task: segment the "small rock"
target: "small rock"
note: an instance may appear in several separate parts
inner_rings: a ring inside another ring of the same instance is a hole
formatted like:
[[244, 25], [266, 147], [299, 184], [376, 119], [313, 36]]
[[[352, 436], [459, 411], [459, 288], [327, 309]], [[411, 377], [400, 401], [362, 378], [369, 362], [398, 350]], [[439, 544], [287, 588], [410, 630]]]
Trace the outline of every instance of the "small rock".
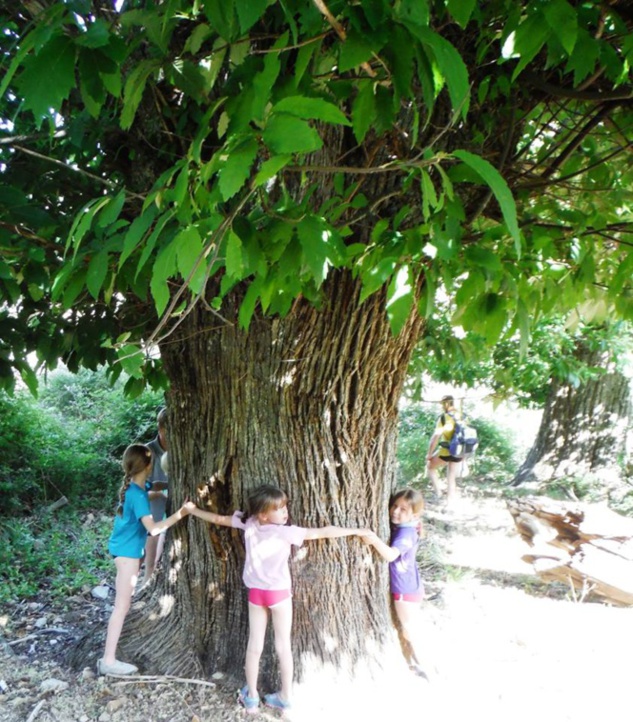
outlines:
[[8, 684], [7, 683], [4, 679], [0, 679], [0, 691], [2, 694], [6, 694], [8, 692], [9, 688]]
[[53, 678], [45, 680], [41, 683], [39, 688], [40, 692], [45, 693], [51, 692], [56, 693], [66, 690], [69, 686], [67, 682]]
[[108, 598], [109, 592], [109, 586], [96, 586], [91, 591], [91, 595], [95, 598], [104, 600]]
[[111, 700], [107, 703], [106, 708], [107, 712], [111, 714], [116, 712], [120, 709], [125, 705], [127, 701], [127, 697], [123, 697]]
[[39, 618], [34, 622], [34, 626], [39, 629], [46, 627], [47, 623], [48, 620], [46, 616], [44, 616]]
[[108, 722], [111, 720], [111, 716], [106, 711], [99, 716], [98, 721], [99, 722]]
[[212, 679], [221, 679], [225, 676], [224, 675], [223, 673], [218, 671], [219, 672], [215, 672], [212, 676]]
[[96, 676], [95, 672], [90, 668], [86, 667], [82, 670], [81, 675], [81, 679], [86, 681], [93, 680]]
[[89, 718], [88, 716], [84, 714], [78, 720], [78, 722], [89, 722]]

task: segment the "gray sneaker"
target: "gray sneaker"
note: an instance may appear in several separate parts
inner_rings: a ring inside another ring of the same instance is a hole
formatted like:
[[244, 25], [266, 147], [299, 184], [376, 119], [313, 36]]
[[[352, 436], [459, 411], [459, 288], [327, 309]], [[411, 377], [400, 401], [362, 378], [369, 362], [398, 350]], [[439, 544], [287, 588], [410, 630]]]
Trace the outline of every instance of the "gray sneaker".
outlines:
[[135, 665], [116, 660], [113, 664], [107, 664], [100, 658], [97, 663], [97, 671], [99, 675], [117, 675], [121, 676], [134, 674], [138, 672], [138, 668]]

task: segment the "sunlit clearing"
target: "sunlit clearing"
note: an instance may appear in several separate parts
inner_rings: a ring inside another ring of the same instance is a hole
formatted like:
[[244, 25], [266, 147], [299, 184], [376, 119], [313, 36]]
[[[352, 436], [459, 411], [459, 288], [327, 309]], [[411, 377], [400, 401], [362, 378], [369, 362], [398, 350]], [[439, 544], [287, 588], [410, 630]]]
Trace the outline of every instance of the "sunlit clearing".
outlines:
[[429, 686], [410, 673], [394, 637], [386, 646], [378, 648], [374, 642], [367, 644], [363, 658], [354, 663], [348, 656], [338, 657], [336, 663], [324, 662], [313, 654], [304, 654], [301, 659], [302, 679], [294, 688], [292, 720], [303, 722], [321, 722], [325, 720], [367, 720], [374, 722], [381, 720], [408, 719], [447, 719], [435, 714], [432, 702], [432, 691]]

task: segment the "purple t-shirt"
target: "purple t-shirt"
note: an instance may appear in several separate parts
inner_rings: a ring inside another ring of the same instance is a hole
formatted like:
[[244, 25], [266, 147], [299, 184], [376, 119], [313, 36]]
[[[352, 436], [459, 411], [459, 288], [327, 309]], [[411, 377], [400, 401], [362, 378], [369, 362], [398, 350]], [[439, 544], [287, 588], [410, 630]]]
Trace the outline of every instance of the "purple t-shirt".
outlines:
[[423, 594], [424, 590], [419, 574], [416, 558], [416, 554], [419, 541], [419, 537], [416, 524], [409, 525], [405, 524], [392, 527], [390, 546], [397, 549], [401, 554], [398, 558], [389, 563], [390, 583], [391, 592], [398, 594]]
[[274, 524], [260, 524], [255, 518], [251, 517], [244, 523], [241, 518], [242, 512], [237, 511], [232, 515], [232, 527], [244, 530], [246, 551], [243, 575], [243, 580], [247, 588], [252, 588], [268, 590], [291, 590], [291, 578], [288, 562], [292, 544], [299, 547], [303, 544], [308, 529], [296, 526], [285, 526]]

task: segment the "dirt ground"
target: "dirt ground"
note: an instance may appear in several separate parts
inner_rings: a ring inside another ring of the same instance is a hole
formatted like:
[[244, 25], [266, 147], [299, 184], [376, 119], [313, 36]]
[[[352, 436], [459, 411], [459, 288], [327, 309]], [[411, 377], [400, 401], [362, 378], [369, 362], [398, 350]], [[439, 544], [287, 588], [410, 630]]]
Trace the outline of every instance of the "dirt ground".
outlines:
[[[430, 505], [426, 515], [428, 540], [450, 572], [442, 579], [430, 581], [424, 610], [430, 648], [438, 673], [429, 684], [411, 676], [375, 681], [366, 693], [347, 693], [344, 679], [333, 679], [330, 688], [304, 699], [286, 718], [297, 722], [358, 720], [378, 722], [404, 715], [409, 719], [439, 722], [466, 719], [560, 722], [587, 722], [604, 716], [610, 710], [626, 717], [630, 708], [629, 653], [633, 646], [633, 608], [616, 608], [594, 601], [580, 601], [565, 586], [542, 584], [521, 557], [528, 549], [515, 532], [513, 521], [502, 500], [465, 495], [456, 511], [450, 514]], [[107, 620], [107, 603], [84, 595], [69, 600], [59, 610], [33, 601], [0, 612], [0, 722], [216, 722], [253, 719], [257, 722], [276, 719], [274, 712], [248, 716], [235, 704], [235, 690], [223, 683], [222, 677], [207, 681], [146, 678], [135, 681], [96, 677], [91, 669], [76, 673], [63, 665], [63, 650], [78, 629]], [[300, 684], [296, 696], [303, 698]]]

